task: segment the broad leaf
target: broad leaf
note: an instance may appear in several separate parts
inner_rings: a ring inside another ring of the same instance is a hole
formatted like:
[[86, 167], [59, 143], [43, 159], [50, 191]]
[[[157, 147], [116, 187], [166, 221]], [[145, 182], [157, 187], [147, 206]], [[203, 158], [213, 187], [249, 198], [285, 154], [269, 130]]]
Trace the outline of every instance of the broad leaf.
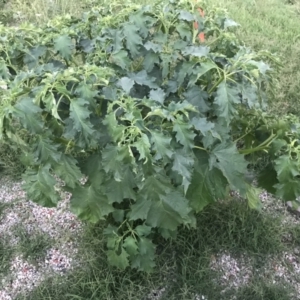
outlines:
[[142, 45], [142, 39], [138, 33], [137, 34], [138, 29], [135, 25], [128, 23], [124, 25], [123, 30], [124, 35], [126, 38], [126, 45], [128, 49], [129, 49], [132, 56], [133, 57], [137, 57], [139, 53], [139, 45]]
[[71, 207], [71, 211], [81, 219], [83, 220], [87, 220], [92, 223], [96, 223], [101, 220], [104, 220], [110, 213], [114, 211], [113, 207], [109, 202], [108, 198], [105, 195], [100, 189], [95, 187], [91, 185], [86, 185], [84, 186], [78, 186], [74, 189], [70, 190], [72, 194], [71, 201], [70, 199]]
[[25, 182], [23, 185], [23, 187], [26, 192], [29, 199], [45, 207], [54, 207], [58, 204], [59, 196], [55, 188], [56, 181], [53, 176], [50, 172], [50, 165], [44, 165], [37, 170], [33, 170], [28, 169], [23, 176]]
[[189, 148], [193, 148], [194, 144], [193, 139], [194, 141], [195, 136], [196, 136], [191, 129], [192, 126], [185, 123], [180, 119], [179, 119], [174, 122], [173, 131], [176, 132], [176, 140], [181, 144], [187, 149]]
[[215, 103], [217, 107], [218, 117], [222, 117], [226, 120], [227, 124], [229, 124], [236, 113], [236, 110], [235, 105], [240, 103], [240, 99], [238, 95], [239, 92], [237, 88], [231, 86], [227, 83], [224, 81], [218, 86], [217, 93], [215, 99]]
[[70, 37], [66, 35], [61, 35], [63, 36], [58, 36], [58, 37], [54, 39], [54, 49], [59, 52], [63, 59], [69, 60], [71, 57], [73, 53], [74, 45], [71, 38]]
[[158, 160], [162, 158], [167, 158], [165, 157], [171, 158], [173, 155], [173, 153], [170, 146], [171, 140], [171, 138], [169, 137], [164, 135], [164, 134], [153, 130], [151, 133], [151, 142], [153, 145], [155, 152], [156, 150], [155, 159]]
[[192, 156], [188, 156], [184, 150], [178, 150], [175, 152], [174, 159], [172, 169], [172, 170], [176, 172], [180, 175], [182, 176], [182, 184], [184, 188], [185, 194], [191, 182], [191, 178], [193, 170], [194, 160]]
[[204, 207], [213, 202], [219, 200], [225, 199], [227, 196], [227, 190], [228, 182], [220, 170], [214, 167], [210, 169], [209, 162], [209, 155], [204, 151], [197, 151], [196, 153], [197, 161], [190, 185], [186, 196], [191, 206], [196, 212], [200, 212]]
[[121, 248], [121, 253], [119, 254], [117, 254], [115, 250], [109, 250], [107, 251], [107, 255], [109, 263], [113, 266], [115, 266], [121, 269], [124, 269], [129, 266], [129, 262], [128, 258], [129, 256], [125, 249], [123, 248]]
[[245, 175], [247, 170], [247, 166], [248, 164], [245, 160], [243, 155], [239, 154], [236, 148], [235, 144], [227, 144], [222, 143], [215, 147], [212, 152], [210, 159], [211, 166], [213, 166], [221, 170], [224, 176], [228, 181], [232, 188], [236, 189], [240, 191], [243, 196], [246, 192], [247, 191], [245, 179]]

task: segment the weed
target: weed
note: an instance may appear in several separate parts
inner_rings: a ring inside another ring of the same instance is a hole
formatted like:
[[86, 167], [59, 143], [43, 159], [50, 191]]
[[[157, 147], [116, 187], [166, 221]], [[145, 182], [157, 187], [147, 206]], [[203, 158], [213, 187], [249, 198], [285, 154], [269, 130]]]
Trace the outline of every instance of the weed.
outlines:
[[21, 253], [25, 260], [29, 260], [31, 262], [35, 262], [44, 258], [45, 258], [46, 254], [46, 250], [50, 248], [51, 246], [51, 239], [46, 235], [42, 233], [36, 233], [32, 234], [28, 233], [25, 229], [19, 225], [17, 225], [14, 231], [19, 240], [17, 250], [20, 254]]

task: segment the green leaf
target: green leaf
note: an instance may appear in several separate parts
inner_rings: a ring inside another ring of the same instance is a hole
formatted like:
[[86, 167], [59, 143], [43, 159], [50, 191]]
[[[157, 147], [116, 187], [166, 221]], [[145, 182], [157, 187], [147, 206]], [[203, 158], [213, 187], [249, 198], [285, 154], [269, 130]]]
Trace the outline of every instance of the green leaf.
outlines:
[[115, 114], [115, 112], [110, 112], [112, 113], [107, 114], [103, 122], [103, 124], [107, 126], [109, 134], [114, 142], [119, 142], [120, 140], [123, 136], [123, 132], [124, 132], [126, 128], [124, 125], [120, 125], [117, 120]]
[[143, 185], [141, 188], [141, 195], [147, 195], [152, 199], [156, 199], [161, 195], [163, 195], [170, 192], [173, 188], [168, 177], [157, 172], [154, 176], [154, 174], [146, 177], [147, 178], [143, 181]]
[[224, 22], [224, 29], [227, 29], [229, 27], [235, 27], [240, 25], [231, 19], [227, 18], [226, 18]]
[[256, 61], [252, 60], [250, 61], [249, 62], [249, 63], [256, 66], [259, 70], [261, 74], [265, 75], [266, 72], [270, 70], [271, 70], [270, 66], [262, 61]]
[[138, 245], [139, 252], [140, 254], [133, 258], [132, 262], [132, 266], [133, 268], [137, 268], [138, 270], [147, 272], [151, 272], [155, 266], [154, 260], [155, 256], [155, 246], [152, 242], [151, 240], [142, 237], [139, 242]]
[[77, 165], [77, 161], [72, 157], [62, 154], [60, 160], [56, 166], [55, 165], [54, 171], [66, 184], [68, 186], [74, 189], [77, 184], [78, 184], [80, 179], [82, 178], [82, 174], [78, 166]]
[[138, 29], [134, 24], [133, 24], [128, 23], [123, 26], [123, 32], [126, 39], [126, 46], [129, 50], [133, 58], [139, 56], [139, 45], [143, 45], [141, 36], [137, 33]]
[[130, 166], [126, 165], [123, 165], [119, 163], [121, 168], [117, 169], [120, 171], [120, 176], [121, 180], [117, 181], [113, 178], [107, 179], [105, 183], [105, 192], [109, 200], [109, 203], [117, 202], [120, 203], [125, 199], [129, 199], [134, 200], [136, 199], [136, 194], [134, 190], [136, 186], [138, 180], [135, 177], [132, 171]]
[[62, 57], [63, 58], [69, 61], [73, 53], [74, 45], [71, 38], [65, 34], [54, 39], [54, 49], [59, 52], [59, 53]]
[[218, 86], [218, 87], [214, 103], [216, 104], [216, 109], [219, 117], [223, 117], [226, 121], [226, 122], [228, 126], [230, 122], [233, 117], [236, 113], [236, 111], [235, 104], [239, 104], [240, 103], [240, 99], [238, 95], [240, 91], [236, 88], [231, 86], [224, 81]]
[[137, 141], [131, 145], [137, 149], [140, 155], [139, 158], [139, 160], [145, 160], [145, 164], [147, 162], [150, 157], [150, 148], [151, 148], [149, 140], [147, 135], [145, 134], [141, 134], [141, 137], [137, 139]]
[[212, 60], [208, 60], [204, 62], [201, 62], [200, 66], [196, 68], [193, 71], [194, 74], [197, 75], [197, 80], [202, 76], [208, 72], [209, 71], [213, 69], [218, 69], [218, 67], [215, 62], [212, 61]]
[[130, 93], [130, 91], [134, 85], [134, 80], [127, 77], [123, 77], [118, 81], [118, 85], [128, 94]]
[[148, 51], [151, 50], [156, 53], [161, 52], [162, 50], [162, 45], [154, 43], [150, 41], [147, 41], [144, 45], [144, 46]]
[[276, 193], [276, 190], [274, 186], [278, 183], [277, 174], [272, 164], [268, 164], [261, 172], [260, 171], [257, 177], [258, 186], [264, 189], [268, 192], [274, 194]]
[[143, 38], [146, 38], [149, 32], [149, 30], [156, 21], [155, 19], [144, 13], [143, 8], [142, 10], [134, 12], [132, 15], [131, 13], [129, 18], [130, 22], [134, 23], [138, 29], [140, 33]]
[[243, 102], [246, 102], [250, 109], [258, 106], [258, 98], [257, 91], [258, 91], [257, 87], [250, 84], [246, 84], [242, 86], [241, 91]]
[[154, 157], [157, 160], [164, 158], [171, 158], [173, 155], [170, 145], [172, 138], [169, 137], [164, 135], [164, 134], [153, 130], [152, 132], [151, 130], [151, 142], [153, 145], [154, 151], [156, 151], [156, 153]]
[[[182, 40], [186, 39], [187, 41], [191, 41], [192, 39], [192, 33], [191, 29], [189, 25], [183, 22], [184, 23], [181, 23], [177, 24], [176, 29], [178, 32]], [[185, 52], [184, 54], [186, 54]]]
[[115, 250], [108, 250], [107, 253], [108, 260], [111, 265], [124, 270], [125, 269], [129, 266], [129, 262], [128, 258], [129, 256], [127, 252], [122, 248], [121, 249], [121, 253], [119, 254], [116, 253]]
[[98, 91], [95, 90], [94, 91], [92, 86], [84, 82], [80, 82], [76, 88], [75, 92], [77, 93], [80, 98], [91, 101], [96, 95], [97, 97]]
[[36, 67], [39, 63], [39, 58], [45, 54], [47, 49], [45, 46], [40, 45], [38, 46], [32, 47], [26, 54], [23, 59], [24, 63], [30, 68]]
[[114, 207], [110, 204], [108, 199], [102, 191], [98, 187], [96, 188], [92, 185], [86, 185], [84, 186], [78, 186], [74, 189], [70, 190], [72, 194], [71, 201], [70, 199], [71, 207], [71, 211], [81, 219], [86, 220], [92, 223], [96, 223], [101, 220], [104, 220], [106, 216], [107, 216], [114, 211]]
[[153, 271], [153, 270], [156, 265], [154, 261], [155, 257], [153, 254], [153, 256], [145, 255], [137, 255], [132, 261], [131, 267], [134, 268], [135, 268], [140, 271], [149, 273]]
[[146, 220], [148, 214], [151, 206], [152, 205], [151, 201], [148, 200], [144, 197], [138, 197], [137, 201], [131, 206], [131, 209], [127, 216], [129, 219], [130, 220]]
[[91, 53], [94, 49], [95, 45], [94, 46], [94, 41], [89, 39], [83, 38], [81, 40], [80, 38], [79, 44], [81, 47], [83, 51], [83, 52], [87, 53]]
[[190, 215], [191, 209], [189, 206], [187, 199], [182, 196], [178, 191], [172, 191], [165, 195], [160, 195], [160, 199], [153, 201], [151, 206], [145, 223], [153, 227], [158, 227], [168, 229], [172, 231], [176, 229], [179, 225], [184, 224], [186, 225], [191, 223], [192, 219]]
[[40, 135], [38, 138], [36, 145], [36, 148], [34, 153], [37, 158], [37, 162], [42, 163], [47, 163], [54, 162], [58, 163], [61, 158], [61, 154], [58, 150], [58, 145], [55, 145], [49, 138]]
[[114, 145], [108, 145], [103, 149], [102, 154], [102, 161], [103, 169], [104, 169], [106, 173], [110, 173], [114, 174], [114, 179], [117, 181], [121, 181], [123, 178], [122, 172], [123, 168], [122, 163], [124, 164], [124, 162], [129, 161], [132, 159], [129, 152], [128, 147], [124, 146], [123, 147], [119, 147]]
[[179, 18], [180, 20], [189, 21], [189, 22], [194, 20], [194, 18], [195, 20], [194, 15], [187, 11], [183, 10], [182, 9], [179, 13]]
[[185, 123], [180, 119], [176, 119], [178, 120], [174, 121], [173, 131], [176, 132], [176, 140], [180, 143], [185, 147], [185, 149], [193, 148], [194, 144], [194, 140], [195, 136], [196, 136], [191, 129], [192, 126], [190, 124], [186, 123]]
[[159, 55], [151, 51], [149, 51], [145, 56], [143, 62], [144, 69], [148, 72], [151, 72], [153, 69], [156, 63], [158, 66], [160, 62], [159, 58]]
[[195, 62], [193, 61], [184, 61], [180, 67], [177, 77], [177, 81], [179, 86], [183, 84], [184, 80], [187, 76], [192, 74], [193, 72], [193, 68], [195, 64]]
[[199, 57], [207, 57], [210, 51], [210, 48], [206, 46], [188, 46], [181, 52], [185, 55], [189, 55]]
[[295, 179], [294, 179], [287, 182], [281, 183], [276, 184], [275, 187], [277, 191], [276, 190], [276, 195], [280, 198], [285, 201], [292, 201], [299, 197], [300, 197], [300, 184], [299, 180]]
[[128, 70], [130, 66], [131, 62], [131, 61], [128, 56], [128, 52], [125, 50], [120, 50], [120, 51], [111, 55], [111, 61], [113, 62], [120, 67], [125, 70]]
[[231, 186], [236, 189], [239, 190], [242, 195], [245, 196], [247, 189], [246, 187], [245, 176], [247, 169], [248, 164], [245, 159], [243, 155], [239, 154], [235, 144], [227, 144], [221, 143], [214, 148], [212, 152], [212, 156], [210, 158], [211, 165], [221, 170], [223, 174], [227, 179]]
[[121, 223], [123, 222], [124, 218], [124, 210], [120, 209], [115, 209], [113, 213], [112, 214], [113, 217], [116, 222]]
[[248, 201], [248, 204], [251, 209], [261, 210], [262, 206], [259, 196], [260, 192], [260, 189], [256, 188], [253, 186], [249, 185], [246, 193], [246, 197]]
[[187, 155], [185, 151], [181, 149], [176, 151], [174, 155], [174, 159], [172, 169], [174, 171], [181, 175], [183, 180], [182, 183], [184, 189], [185, 194], [191, 182], [191, 178], [193, 170], [194, 160], [192, 156]]
[[140, 237], [145, 236], [145, 237], [149, 235], [151, 232], [151, 227], [148, 226], [143, 224], [144, 225], [138, 225], [135, 229], [135, 230]]
[[64, 132], [64, 137], [68, 139], [73, 139], [78, 136], [78, 142], [79, 146], [83, 147], [87, 144], [94, 144], [93, 141], [97, 134], [94, 129], [89, 119], [91, 113], [87, 107], [88, 101], [81, 98], [77, 98], [72, 100], [70, 104], [70, 117], [68, 120], [65, 133]]
[[149, 95], [150, 99], [154, 100], [162, 104], [163, 104], [166, 96], [165, 91], [164, 93], [163, 89], [159, 88], [155, 90], [151, 90]]
[[275, 169], [277, 172], [277, 177], [280, 183], [281, 182], [286, 182], [293, 179], [300, 174], [299, 171], [299, 162], [296, 160], [292, 160], [289, 155], [283, 155], [285, 156], [281, 156], [275, 160]]
[[113, 52], [115, 53], [119, 51], [123, 48], [123, 44], [122, 42], [124, 38], [124, 36], [122, 32], [118, 29], [110, 29], [112, 28], [108, 29], [108, 30], [112, 38], [113, 43], [112, 44], [113, 48]]
[[196, 86], [189, 88], [185, 94], [184, 92], [185, 99], [191, 104], [197, 108], [199, 112], [204, 113], [208, 112], [210, 109], [208, 102], [207, 103], [208, 96], [207, 92], [203, 91], [203, 90]]
[[226, 179], [220, 170], [214, 167], [210, 169], [209, 162], [209, 154], [204, 151], [197, 150], [196, 153], [197, 160], [192, 178], [192, 180], [187, 192], [186, 196], [191, 206], [196, 212], [200, 212], [204, 207], [211, 203], [220, 199], [225, 199], [227, 196], [227, 189], [228, 183]]
[[25, 181], [23, 187], [26, 192], [29, 199], [45, 207], [54, 207], [58, 204], [59, 196], [55, 189], [56, 181], [53, 176], [50, 172], [50, 165], [45, 165], [38, 168], [38, 170], [31, 169], [27, 169], [24, 175], [23, 173], [23, 178]]
[[154, 77], [150, 77], [145, 70], [144, 70], [137, 73], [130, 73], [129, 76], [132, 79], [138, 84], [147, 86], [151, 88], [159, 88], [157, 84], [155, 82], [156, 78]]
[[211, 122], [207, 121], [207, 119], [205, 118], [201, 118], [195, 117], [191, 120], [191, 124], [193, 124], [196, 130], [200, 131], [203, 135], [204, 136], [206, 136], [207, 132], [212, 132], [215, 126], [215, 124]]
[[33, 134], [42, 133], [43, 129], [43, 124], [41, 120], [41, 114], [42, 110], [38, 106], [34, 104], [31, 98], [24, 98], [15, 105], [13, 112], [14, 116], [15, 116], [20, 119], [21, 122], [24, 127], [25, 128]]
[[133, 256], [137, 255], [138, 251], [138, 249], [137, 240], [131, 236], [127, 236], [124, 241], [123, 246], [125, 248], [127, 253], [131, 256]]

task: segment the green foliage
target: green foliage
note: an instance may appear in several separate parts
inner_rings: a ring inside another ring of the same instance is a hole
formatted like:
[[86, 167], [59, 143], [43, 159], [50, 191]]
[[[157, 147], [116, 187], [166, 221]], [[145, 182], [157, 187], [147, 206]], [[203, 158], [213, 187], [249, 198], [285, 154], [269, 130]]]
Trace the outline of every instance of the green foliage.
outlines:
[[[172, 238], [180, 226], [191, 228], [196, 226], [195, 215], [210, 203], [227, 196], [229, 189], [237, 190], [248, 200], [251, 207], [259, 208], [258, 191], [247, 179], [250, 154], [267, 150], [279, 140], [281, 131], [261, 126], [261, 133], [246, 116], [251, 111], [257, 116], [263, 115], [262, 110], [266, 107], [265, 88], [272, 83], [272, 70], [264, 60], [277, 63], [276, 59], [266, 51], [255, 53], [241, 45], [230, 29], [238, 24], [218, 10], [201, 18], [193, 1], [172, 1], [151, 6], [128, 6], [116, 14], [118, 7], [94, 8], [81, 19], [67, 17], [55, 19], [42, 28], [26, 24], [17, 29], [0, 27], [0, 35], [5, 42], [0, 45], [1, 106], [0, 111], [0, 138], [7, 139], [24, 153], [21, 159], [26, 167], [24, 188], [32, 200], [50, 208], [59, 202], [58, 178], [65, 183], [61, 188], [71, 192], [71, 208], [80, 218], [95, 223], [105, 219], [109, 224], [103, 233], [107, 236], [107, 256], [111, 264], [123, 269], [129, 266], [144, 271], [151, 271], [155, 264], [155, 245], [152, 240], [154, 232], [158, 232], [165, 238]], [[277, 194], [287, 200], [298, 195], [297, 172], [290, 167], [292, 156], [282, 163], [281, 156], [273, 160], [276, 184], [272, 186]], [[249, 138], [252, 133], [265, 134], [273, 131], [269, 139]], [[205, 31], [206, 43], [201, 45], [197, 37], [200, 31]], [[195, 29], [194, 22], [198, 22], [199, 28]], [[87, 182], [81, 184], [83, 176]]]

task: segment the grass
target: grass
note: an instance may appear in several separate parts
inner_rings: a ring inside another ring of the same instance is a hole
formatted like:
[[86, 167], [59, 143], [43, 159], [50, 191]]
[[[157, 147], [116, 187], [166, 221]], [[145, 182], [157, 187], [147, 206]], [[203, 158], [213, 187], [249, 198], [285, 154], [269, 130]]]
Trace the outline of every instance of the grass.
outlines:
[[30, 234], [21, 226], [17, 225], [14, 231], [15, 235], [19, 238], [17, 249], [16, 249], [18, 253], [22, 254], [23, 258], [31, 263], [36, 263], [39, 259], [44, 259], [46, 255], [46, 251], [51, 247], [51, 239], [46, 235], [41, 232], [41, 233]]
[[[176, 243], [157, 239], [157, 263], [158, 267], [151, 275], [143, 274], [132, 271], [120, 272], [109, 266], [103, 251], [105, 247], [101, 226], [86, 226], [84, 237], [81, 244], [79, 255], [84, 262], [83, 266], [64, 278], [50, 278], [28, 296], [20, 296], [17, 300], [70, 299], [99, 299], [128, 300], [155, 299], [160, 289], [166, 288], [161, 299], [187, 300], [196, 299], [195, 294], [204, 295], [210, 300], [232, 299], [235, 295], [237, 300], [288, 300], [291, 287], [263, 282], [259, 275], [269, 255], [275, 255], [300, 245], [300, 227], [282, 226], [280, 217], [274, 217], [249, 210], [244, 203], [234, 201], [216, 206], [211, 206], [198, 216], [198, 228], [194, 232], [181, 230]], [[230, 16], [242, 26], [236, 31], [242, 41], [256, 50], [267, 49], [278, 54], [281, 58], [283, 65], [276, 88], [276, 97], [271, 100], [271, 110], [277, 114], [300, 113], [300, 2], [295, 0], [286, 1], [280, 0], [215, 0], [210, 2], [227, 8]], [[9, 16], [6, 23], [15, 24], [24, 20], [37, 23], [42, 23], [56, 15], [67, 13], [78, 15], [94, 3], [89, 0], [77, 1], [55, 0], [35, 0], [28, 2], [21, 0], [13, 0], [8, 3], [0, 2], [0, 9]], [[256, 271], [248, 285], [236, 290], [231, 289], [221, 295], [222, 286], [214, 280], [221, 275], [210, 269], [211, 258], [218, 253], [226, 250], [236, 257], [240, 257], [246, 253]], [[33, 238], [23, 233], [19, 250], [27, 257], [37, 259], [43, 256], [50, 242], [41, 237]], [[12, 250], [0, 241], [0, 272], [7, 272], [7, 266], [13, 254]], [[284, 243], [282, 237], [288, 233], [292, 235], [292, 242]], [[12, 7], [14, 12], [12, 17]]]
[[[9, 272], [10, 262], [13, 256], [13, 249], [7, 245], [6, 239], [2, 238], [0, 240], [0, 279], [3, 275], [4, 276]], [[1, 283], [0, 281], [0, 285], [1, 287]]]
[[293, 113], [299, 116], [300, 110], [300, 85], [299, 87], [300, 75], [300, 2], [296, 0], [291, 1], [275, 0], [266, 0], [262, 1], [256, 0], [217, 0], [212, 3], [225, 7], [228, 10], [230, 17], [241, 25], [238, 31], [239, 38], [255, 50], [266, 49], [280, 56], [283, 67], [279, 75], [279, 79], [276, 89], [276, 99], [271, 99], [272, 105], [272, 110], [276, 113], [281, 114]]
[[[187, 232], [182, 229], [176, 242], [167, 242], [159, 238], [156, 239], [158, 256], [157, 261], [158, 268], [150, 275], [144, 274], [134, 271], [121, 272], [108, 265], [104, 252], [105, 242], [103, 238], [101, 225], [86, 227], [84, 237], [81, 243], [79, 254], [84, 264], [61, 281], [61, 278], [50, 278], [28, 296], [20, 296], [17, 300], [64, 299], [101, 299], [128, 300], [154, 299], [159, 290], [165, 288], [163, 295], [160, 299], [188, 300], [195, 299], [195, 294], [204, 295], [210, 300], [231, 299], [231, 295], [237, 295], [241, 299], [269, 299], [279, 300], [288, 299], [281, 295], [288, 295], [289, 287], [280, 287], [261, 282], [259, 275], [266, 257], [271, 254], [277, 254], [288, 247], [282, 241], [281, 237], [288, 230], [282, 227], [280, 217], [264, 216], [257, 212], [248, 209], [246, 204], [239, 201], [232, 202], [210, 207], [198, 216], [198, 226], [196, 230]], [[215, 279], [219, 277], [218, 272], [211, 270], [210, 265], [211, 258], [219, 252], [227, 250], [233, 255], [238, 257], [246, 253], [251, 259], [253, 265], [257, 270], [249, 287], [244, 287], [237, 291], [232, 289], [228, 291], [223, 295], [220, 290], [225, 289]]]

